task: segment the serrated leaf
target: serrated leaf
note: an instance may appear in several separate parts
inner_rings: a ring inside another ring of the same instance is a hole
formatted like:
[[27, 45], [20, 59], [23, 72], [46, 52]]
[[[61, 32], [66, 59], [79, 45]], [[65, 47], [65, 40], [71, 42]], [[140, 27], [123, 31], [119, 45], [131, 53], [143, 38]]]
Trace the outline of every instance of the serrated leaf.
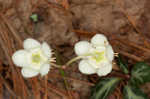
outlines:
[[122, 71], [126, 74], [130, 73], [129, 72], [128, 69], [128, 66], [126, 62], [122, 59], [121, 55], [118, 55], [117, 61], [118, 65]]
[[131, 76], [130, 83], [134, 85], [138, 86], [147, 82], [150, 82], [150, 66], [144, 62], [139, 62], [135, 64], [131, 72]]
[[107, 98], [109, 95], [115, 88], [121, 79], [119, 78], [102, 78], [104, 79], [100, 79], [98, 83], [97, 83], [93, 89], [92, 94], [90, 99], [107, 99]]
[[149, 99], [145, 93], [141, 90], [139, 89], [141, 88], [130, 86], [131, 85], [126, 85], [124, 88], [123, 93], [124, 97], [123, 95], [123, 99]]

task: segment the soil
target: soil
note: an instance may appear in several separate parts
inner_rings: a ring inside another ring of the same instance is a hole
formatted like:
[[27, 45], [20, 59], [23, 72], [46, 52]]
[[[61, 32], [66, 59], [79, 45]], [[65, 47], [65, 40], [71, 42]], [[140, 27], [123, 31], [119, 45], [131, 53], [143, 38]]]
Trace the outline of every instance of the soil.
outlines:
[[[144, 60], [149, 63], [150, 55], [150, 5], [149, 7], [150, 1], [148, 0], [0, 0], [0, 31], [1, 35], [0, 36], [4, 35], [3, 39], [6, 39], [6, 41], [0, 43], [0, 61], [1, 66], [0, 70], [2, 77], [0, 77], [3, 81], [0, 85], [0, 99], [14, 99], [15, 96], [23, 97], [26, 99], [39, 99], [43, 97], [45, 91], [44, 78], [39, 77], [31, 79], [25, 79], [20, 76], [20, 70], [17, 66], [12, 66], [10, 58], [13, 52], [21, 48], [20, 42], [27, 38], [33, 38], [41, 42], [46, 41], [57, 53], [61, 64], [65, 64], [67, 61], [76, 56], [74, 52], [74, 44], [81, 40], [89, 40], [94, 34], [99, 33], [105, 34], [108, 38], [115, 52], [120, 53], [127, 59], [129, 64], [132, 65], [136, 62]], [[95, 84], [98, 78], [96, 75], [85, 75], [81, 74], [78, 70], [78, 63], [76, 62], [69, 67], [65, 71], [65, 79], [61, 74], [59, 69], [53, 69], [49, 72], [48, 79], [48, 99], [87, 99], [90, 95], [90, 91], [93, 85], [91, 84]], [[149, 84], [147, 84], [141, 88], [150, 95], [150, 89]], [[38, 15], [38, 21], [34, 22], [30, 17], [33, 13]], [[117, 96], [115, 92], [108, 98], [113, 99], [118, 99], [119, 95]], [[12, 78], [12, 69], [17, 71], [16, 78]], [[15, 90], [16, 84], [23, 84], [23, 85]], [[14, 84], [14, 79], [22, 79]], [[67, 80], [67, 85], [63, 82]], [[9, 49], [6, 52], [5, 49]]]

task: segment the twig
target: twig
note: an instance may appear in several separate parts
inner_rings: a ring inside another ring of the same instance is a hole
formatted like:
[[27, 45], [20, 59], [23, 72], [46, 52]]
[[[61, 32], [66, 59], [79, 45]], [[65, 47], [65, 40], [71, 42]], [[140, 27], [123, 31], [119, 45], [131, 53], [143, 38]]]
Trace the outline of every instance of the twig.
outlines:
[[128, 45], [132, 47], [134, 47], [140, 50], [142, 50], [146, 52], [150, 53], [150, 49], [146, 48], [140, 46], [135, 43], [133, 43], [123, 39], [115, 38], [115, 39], [124, 44]]
[[46, 80], [48, 80], [48, 76], [47, 75], [43, 78], [46, 78], [44, 79], [45, 83], [45, 90], [44, 99], [47, 99], [47, 92], [48, 94], [47, 85], [48, 81]]
[[[64, 81], [64, 84], [68, 94], [69, 98], [69, 99], [73, 99], [72, 94], [70, 91], [71, 87], [70, 89], [70, 85], [66, 79], [64, 79], [65, 75], [65, 71], [64, 73], [63, 69], [61, 69], [59, 70], [62, 77]], [[56, 51], [55, 50], [56, 59], [56, 63], [60, 65], [62, 64], [61, 57], [61, 55]]]
[[[0, 88], [0, 99], [4, 98], [3, 97], [3, 83], [4, 83], [1, 79]], [[2, 62], [0, 59], [0, 66], [3, 67]]]
[[35, 99], [40, 99], [40, 89], [39, 91], [40, 87], [39, 88], [40, 85], [36, 77], [35, 77], [31, 79], [29, 79], [29, 80], [32, 86], [32, 88]]
[[0, 99], [3, 99], [3, 83], [1, 79], [0, 88]]
[[73, 30], [73, 32], [84, 35], [88, 35], [92, 36], [96, 34], [95, 32], [89, 32], [82, 30]]
[[3, 81], [3, 83], [8, 90], [10, 94], [14, 97], [18, 99], [21, 99], [19, 95], [18, 97], [11, 88], [7, 82], [2, 76], [0, 73], [0, 79], [2, 83]]
[[4, 15], [0, 14], [0, 15], [2, 19], [6, 24], [10, 30], [14, 37], [14, 39], [15, 37], [17, 41], [21, 46], [23, 44], [21, 38], [17, 35], [17, 31], [13, 28], [12, 28], [11, 24], [7, 21]]
[[[69, 80], [70, 80], [74, 81], [78, 83], [82, 83], [84, 86], [84, 84], [90, 86], [94, 86], [96, 84], [85, 81], [79, 80], [74, 78], [68, 77], [65, 76], [64, 79]], [[63, 78], [61, 76], [57, 74], [52, 74], [52, 73], [48, 75], [51, 77]]]
[[[59, 88], [56, 87], [56, 85], [52, 85], [51, 83], [47, 83], [47, 86], [48, 90], [53, 92], [63, 97], [64, 98], [68, 98], [68, 97], [67, 93]], [[43, 88], [45, 86], [43, 85], [44, 81], [43, 80], [40, 82], [43, 84], [41, 84]], [[41, 90], [44, 92], [46, 91]]]
[[144, 40], [144, 42], [148, 43], [148, 42], [145, 38], [144, 34], [137, 28], [135, 23], [133, 19], [133, 17], [132, 19], [124, 9], [121, 4], [122, 2], [122, 0], [116, 0], [116, 2], [119, 6], [124, 14], [127, 18], [129, 22], [133, 27], [136, 31], [137, 32], [139, 33]]
[[[7, 59], [8, 59], [8, 62], [12, 71], [13, 75], [12, 73], [13, 83], [16, 84], [16, 72], [13, 66], [13, 62], [12, 64], [11, 59], [9, 55], [10, 55], [10, 52], [9, 52], [7, 47], [3, 45], [7, 44], [4, 42], [6, 40], [2, 39], [3, 36], [1, 32], [0, 33], [0, 45], [2, 46], [2, 50], [3, 49]], [[14, 89], [17, 90], [16, 87], [18, 87], [14, 85]], [[1, 28], [1, 27], [0, 26], [0, 28]], [[4, 32], [4, 34], [5, 34], [5, 33]]]
[[136, 61], [143, 61], [143, 59], [136, 56], [132, 54], [128, 53], [127, 52], [118, 50], [117, 52], [123, 55]]
[[[11, 40], [8, 35], [8, 30], [4, 24], [3, 22], [2, 20], [1, 23], [3, 23], [3, 24], [0, 25], [0, 31], [1, 29], [0, 34], [0, 45], [2, 46], [2, 50], [3, 49], [7, 59], [10, 67], [12, 71], [13, 74], [12, 75], [14, 87], [15, 91], [23, 96], [24, 97], [22, 98], [27, 98], [27, 87], [26, 87], [22, 78], [19, 74], [18, 76], [18, 70], [15, 68], [13, 63], [11, 59], [11, 56], [13, 52], [13, 46], [12, 48], [13, 44], [11, 41]], [[22, 87], [23, 88], [19, 88], [18, 85], [21, 81]], [[1, 15], [0, 17], [1, 19]], [[22, 94], [23, 92], [23, 95]]]
[[66, 10], [64, 9], [61, 8], [63, 7], [60, 7], [55, 4], [53, 4], [47, 0], [43, 0], [47, 3], [49, 3], [47, 4], [54, 8], [56, 8], [62, 11], [66, 12]]

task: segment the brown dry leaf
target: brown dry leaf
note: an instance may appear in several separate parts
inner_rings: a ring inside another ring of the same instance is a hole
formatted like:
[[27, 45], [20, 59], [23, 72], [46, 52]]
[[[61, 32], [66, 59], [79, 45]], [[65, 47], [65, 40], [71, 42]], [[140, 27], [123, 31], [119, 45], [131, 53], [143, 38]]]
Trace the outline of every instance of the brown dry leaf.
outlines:
[[13, 0], [0, 0], [0, 11], [6, 12], [7, 10], [7, 9], [11, 8], [13, 4]]
[[58, 8], [54, 8], [50, 6], [46, 7], [46, 5], [44, 6], [40, 5], [35, 12], [37, 12], [40, 18], [41, 17], [42, 19], [43, 20], [35, 25], [33, 25], [34, 30], [35, 30], [33, 34], [35, 38], [39, 38], [39, 40], [43, 41], [45, 40], [50, 43], [56, 45], [62, 45], [68, 43], [66, 44], [71, 44], [77, 41], [77, 37], [75, 33], [73, 32], [72, 31], [72, 19], [71, 21], [72, 17], [71, 14], [67, 14], [66, 12], [62, 11], [61, 12]]
[[112, 33], [114, 33], [118, 31], [119, 29], [127, 24], [127, 20], [126, 19], [121, 12], [120, 8], [116, 6], [115, 2], [114, 1], [106, 0], [100, 3], [94, 4], [86, 3], [83, 5], [76, 5], [72, 4], [71, 6], [71, 10], [74, 15], [73, 18], [73, 23], [75, 28], [78, 29], [94, 32], [98, 32], [102, 30]]
[[[0, 59], [7, 68], [0, 68], [3, 74], [2, 77], [4, 80], [10, 81], [8, 84], [8, 88], [1, 88], [1, 82], [0, 85], [0, 91], [3, 91], [5, 99], [11, 97], [11, 93], [19, 95], [27, 92], [21, 90], [27, 87], [29, 94], [28, 99], [44, 97], [43, 96], [45, 93], [45, 89], [44, 80], [37, 77], [36, 80], [25, 80], [21, 78], [20, 71], [17, 67], [10, 68], [12, 64], [10, 57], [15, 50], [14, 49], [20, 48], [20, 42], [26, 38], [31, 37], [36, 39], [40, 41], [45, 41], [51, 44], [52, 48], [60, 52], [62, 59], [63, 63], [75, 56], [73, 45], [80, 40], [89, 40], [94, 34], [99, 33], [103, 33], [108, 37], [110, 42], [113, 46], [114, 50], [121, 53], [129, 59], [128, 61], [132, 64], [136, 61], [139, 61], [145, 59], [149, 62], [149, 43], [143, 41], [143, 37], [142, 39], [138, 32], [137, 34], [136, 27], [144, 36], [145, 34], [148, 41], [150, 36], [149, 23], [150, 23], [149, 18], [149, 4], [150, 4], [149, 0], [145, 0], [141, 1], [137, 0], [119, 0], [122, 1], [120, 5], [116, 4], [116, 0], [13, 0], [0, 0], [0, 9], [1, 13], [4, 17], [1, 22], [0, 26], [3, 25], [3, 20], [5, 24], [4, 28], [0, 29], [1, 37], [2, 39], [0, 43], [1, 44], [0, 48], [5, 50], [0, 50]], [[82, 75], [78, 70], [78, 64], [75, 63], [66, 70], [65, 69], [66, 78], [69, 82], [72, 88], [69, 91], [72, 95], [74, 99], [88, 99], [92, 84], [97, 82], [98, 76], [93, 75], [91, 76]], [[68, 95], [65, 89], [64, 82], [60, 75], [59, 74], [59, 70], [53, 69], [49, 74], [47, 90], [48, 88], [47, 94], [49, 99], [68, 99]], [[34, 13], [38, 14], [39, 21], [35, 23], [31, 21], [30, 16]], [[124, 43], [116, 39], [117, 38], [127, 41]], [[131, 23], [127, 15], [133, 19]], [[112, 99], [116, 99], [113, 94], [110, 98]], [[139, 48], [144, 46], [145, 44], [147, 48]], [[122, 12], [122, 8], [124, 9], [126, 13]], [[14, 75], [10, 71], [14, 70]], [[58, 77], [54, 74], [56, 74], [60, 76]], [[12, 76], [16, 75], [13, 79], [12, 77]], [[14, 86], [15, 90], [11, 88]], [[54, 75], [52, 77], [51, 73]], [[16, 81], [16, 84], [13, 83]], [[12, 36], [15, 34], [16, 36]], [[133, 43], [133, 45], [129, 44]], [[1, 93], [0, 96], [1, 99]]]

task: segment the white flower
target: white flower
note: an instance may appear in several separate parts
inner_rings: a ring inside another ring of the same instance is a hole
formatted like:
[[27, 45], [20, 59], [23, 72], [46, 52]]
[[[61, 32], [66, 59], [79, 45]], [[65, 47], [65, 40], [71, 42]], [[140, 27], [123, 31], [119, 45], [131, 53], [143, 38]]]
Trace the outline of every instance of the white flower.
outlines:
[[85, 74], [92, 74], [96, 73], [100, 76], [104, 76], [111, 72], [112, 70], [112, 62], [114, 58], [114, 52], [106, 37], [104, 35], [100, 34], [96, 34], [91, 40], [91, 43], [90, 43], [87, 41], [81, 41], [75, 44], [75, 53], [79, 56], [83, 57], [84, 58], [80, 61], [79, 66], [80, 73], [81, 72]]
[[44, 42], [41, 44], [37, 41], [31, 38], [27, 38], [29, 39], [24, 40], [23, 45], [24, 49], [20, 50], [17, 51], [13, 54], [12, 59], [15, 65], [20, 66], [18, 67], [22, 67], [22, 68], [21, 72], [24, 77], [27, 78], [33, 77], [39, 74], [41, 74], [43, 76], [47, 74], [48, 74], [48, 73], [50, 69], [50, 62], [52, 54], [51, 49], [47, 43], [45, 42]]

